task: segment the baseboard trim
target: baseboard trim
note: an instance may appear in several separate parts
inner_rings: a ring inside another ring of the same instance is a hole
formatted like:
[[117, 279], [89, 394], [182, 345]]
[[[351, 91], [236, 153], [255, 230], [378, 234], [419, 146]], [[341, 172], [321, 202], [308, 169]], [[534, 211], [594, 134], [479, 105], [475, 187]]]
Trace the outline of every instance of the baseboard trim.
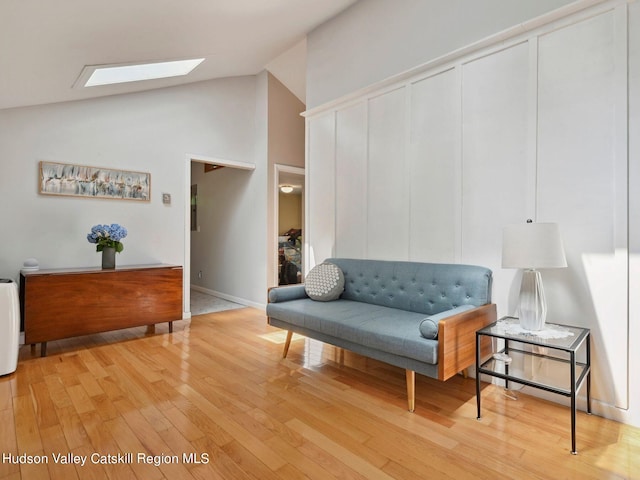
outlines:
[[246, 306], [262, 310], [266, 310], [266, 304], [262, 304], [258, 303], [242, 298], [220, 292], [203, 287], [197, 285], [191, 284], [191, 288], [194, 290], [221, 298], [225, 300], [240, 304]]

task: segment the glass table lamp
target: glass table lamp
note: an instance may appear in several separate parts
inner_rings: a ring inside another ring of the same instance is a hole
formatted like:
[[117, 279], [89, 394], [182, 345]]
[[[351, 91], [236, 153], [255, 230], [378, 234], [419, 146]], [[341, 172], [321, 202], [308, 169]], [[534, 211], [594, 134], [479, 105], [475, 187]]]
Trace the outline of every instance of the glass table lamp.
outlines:
[[554, 223], [535, 223], [528, 219], [527, 223], [504, 226], [503, 235], [502, 268], [519, 268], [523, 269], [522, 281], [519, 296], [518, 315], [521, 327], [526, 330], [537, 331], [544, 329], [547, 311], [547, 307], [542, 282], [541, 274], [537, 269], [567, 267], [566, 259], [558, 225]]

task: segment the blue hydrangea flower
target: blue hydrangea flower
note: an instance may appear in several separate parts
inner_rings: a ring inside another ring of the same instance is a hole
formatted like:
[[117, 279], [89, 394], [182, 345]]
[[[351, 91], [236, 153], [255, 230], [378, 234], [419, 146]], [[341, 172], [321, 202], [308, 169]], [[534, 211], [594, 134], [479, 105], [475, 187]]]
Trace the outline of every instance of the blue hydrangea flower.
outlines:
[[127, 236], [127, 229], [120, 225], [115, 223], [110, 225], [104, 224], [105, 225], [100, 224], [93, 226], [89, 234], [87, 234], [87, 239], [89, 243], [97, 244], [96, 251], [102, 251], [106, 247], [112, 247], [116, 249], [116, 252], [121, 252], [124, 247], [121, 240]]

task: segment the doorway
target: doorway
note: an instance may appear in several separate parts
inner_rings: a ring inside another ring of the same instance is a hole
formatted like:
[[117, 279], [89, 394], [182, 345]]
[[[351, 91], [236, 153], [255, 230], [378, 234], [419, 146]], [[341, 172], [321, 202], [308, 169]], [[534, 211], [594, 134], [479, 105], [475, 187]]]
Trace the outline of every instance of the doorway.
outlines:
[[[199, 203], [201, 195], [207, 192], [200, 187], [193, 187], [197, 182], [192, 174], [192, 164], [199, 171], [204, 172], [205, 165], [215, 165], [206, 175], [224, 174], [225, 171], [230, 172], [246, 171], [241, 176], [236, 173], [232, 175], [236, 182], [247, 184], [256, 167], [254, 163], [241, 162], [203, 156], [186, 155], [185, 164], [185, 210], [183, 278], [183, 302], [184, 318], [191, 317], [191, 286], [200, 283], [206, 286], [200, 290], [229, 301], [248, 305], [249, 303], [243, 299], [229, 295], [217, 290], [215, 282], [205, 283], [215, 274], [215, 270], [199, 263], [192, 265], [192, 235], [205, 236], [209, 234], [206, 230], [199, 228], [207, 222], [211, 223], [211, 219], [207, 217], [207, 212], [212, 210], [202, 210]], [[229, 235], [233, 235], [233, 231], [230, 231]]]
[[303, 168], [276, 164], [276, 176], [275, 209], [277, 213], [275, 217], [277, 240], [277, 249], [274, 253], [274, 259], [276, 263], [277, 285], [286, 285], [302, 283], [304, 278], [304, 245], [305, 177]]

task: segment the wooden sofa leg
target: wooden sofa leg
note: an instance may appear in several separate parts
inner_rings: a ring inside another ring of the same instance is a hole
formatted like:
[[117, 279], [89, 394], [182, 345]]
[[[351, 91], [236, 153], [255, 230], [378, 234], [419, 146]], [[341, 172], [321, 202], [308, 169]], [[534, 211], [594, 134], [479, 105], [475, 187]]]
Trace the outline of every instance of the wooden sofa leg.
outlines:
[[282, 358], [286, 358], [290, 345], [292, 338], [293, 333], [292, 331], [288, 331], [284, 347], [283, 356]]
[[406, 376], [407, 392], [409, 412], [414, 412], [415, 406], [415, 371], [410, 370], [406, 368]]

